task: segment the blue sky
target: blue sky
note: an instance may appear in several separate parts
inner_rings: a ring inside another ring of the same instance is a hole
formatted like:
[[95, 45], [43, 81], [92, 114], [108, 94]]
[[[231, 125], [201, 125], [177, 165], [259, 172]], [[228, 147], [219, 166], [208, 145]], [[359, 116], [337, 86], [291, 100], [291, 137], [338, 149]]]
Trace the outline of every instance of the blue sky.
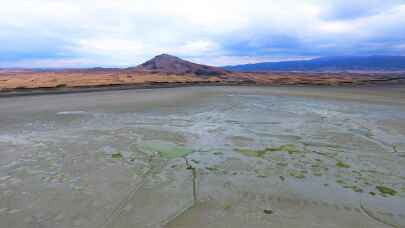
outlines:
[[0, 67], [74, 67], [115, 66], [122, 67], [136, 65], [160, 53], [167, 53], [179, 56], [190, 60], [213, 65], [226, 65], [267, 61], [307, 59], [319, 56], [342, 55], [405, 55], [405, 0], [205, 0], [66, 0], [15, 0], [2, 2], [0, 10]]

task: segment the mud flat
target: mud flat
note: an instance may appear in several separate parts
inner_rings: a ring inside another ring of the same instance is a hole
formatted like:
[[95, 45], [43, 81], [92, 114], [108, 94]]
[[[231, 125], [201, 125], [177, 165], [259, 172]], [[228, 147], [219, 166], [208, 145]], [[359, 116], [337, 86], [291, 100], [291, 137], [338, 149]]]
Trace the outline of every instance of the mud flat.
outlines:
[[219, 227], [405, 227], [405, 86], [385, 86], [349, 87], [320, 87], [298, 86], [266, 87], [194, 87], [145, 90], [106, 91], [102, 92], [0, 98], [0, 227], [20, 228], [39, 227]]

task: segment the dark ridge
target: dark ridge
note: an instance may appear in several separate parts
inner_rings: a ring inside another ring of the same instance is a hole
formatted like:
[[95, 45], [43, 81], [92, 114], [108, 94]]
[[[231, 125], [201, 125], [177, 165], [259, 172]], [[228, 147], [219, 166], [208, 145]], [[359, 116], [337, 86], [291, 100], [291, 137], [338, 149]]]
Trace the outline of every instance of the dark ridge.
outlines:
[[405, 71], [405, 56], [335, 56], [333, 57], [323, 57], [310, 60], [275, 62], [265, 62], [261, 63], [230, 66], [223, 67], [227, 70], [239, 72], [255, 72], [278, 71]]

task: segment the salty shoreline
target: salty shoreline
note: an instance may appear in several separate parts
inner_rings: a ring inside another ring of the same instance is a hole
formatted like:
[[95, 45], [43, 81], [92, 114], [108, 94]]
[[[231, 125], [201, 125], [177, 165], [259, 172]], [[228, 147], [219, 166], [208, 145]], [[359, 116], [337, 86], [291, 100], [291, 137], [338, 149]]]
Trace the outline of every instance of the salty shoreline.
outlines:
[[28, 88], [24, 89], [12, 89], [8, 91], [0, 91], [0, 97], [28, 96], [43, 95], [61, 94], [82, 93], [100, 92], [111, 91], [129, 90], [146, 89], [172, 88], [185, 87], [190, 87], [213, 86], [242, 86], [253, 85], [249, 82], [238, 83], [207, 82], [197, 82], [189, 83], [185, 82], [173, 83], [159, 83], [157, 82], [155, 83], [136, 84], [130, 85], [113, 85], [89, 86], [85, 86], [66, 88], [58, 88], [54, 87], [50, 88], [36, 88], [32, 89]]
[[270, 84], [259, 84], [253, 81], [238, 81], [204, 82], [158, 82], [144, 83], [128, 84], [106, 85], [88, 86], [66, 87], [33, 88], [24, 88], [0, 90], [0, 98], [4, 97], [25, 96], [47, 95], [58, 94], [83, 93], [126, 90], [147, 89], [172, 88], [185, 87], [199, 87], [222, 86], [242, 86], [265, 87], [298, 87], [319, 88], [323, 87], [332, 88], [354, 88], [352, 87], [360, 88], [381, 87], [385, 87], [405, 85], [405, 79], [401, 77], [402, 78], [396, 78], [385, 80], [376, 80], [367, 82], [355, 83], [329, 84], [294, 83], [276, 84], [278, 83]]
[[244, 73], [234, 72], [225, 72], [219, 75], [198, 75], [189, 73], [183, 74], [171, 74], [171, 73], [135, 71], [126, 69], [84, 69], [82, 70], [42, 71], [12, 72], [6, 72], [0, 73], [0, 97], [74, 93], [101, 91], [164, 88], [199, 86], [315, 86], [345, 87], [356, 86], [381, 85], [388, 85], [405, 84], [405, 73], [375, 72], [302, 72], [248, 72]]

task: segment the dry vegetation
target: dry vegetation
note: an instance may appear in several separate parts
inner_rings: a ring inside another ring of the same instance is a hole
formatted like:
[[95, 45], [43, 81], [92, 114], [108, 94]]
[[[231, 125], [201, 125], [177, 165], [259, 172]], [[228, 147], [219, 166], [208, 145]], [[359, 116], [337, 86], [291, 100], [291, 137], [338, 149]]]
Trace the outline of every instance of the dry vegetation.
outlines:
[[0, 90], [26, 89], [45, 88], [59, 88], [63, 87], [70, 88], [80, 87], [101, 86], [124, 85], [144, 84], [153, 83], [174, 83], [183, 82], [187, 83], [198, 82], [208, 82], [219, 81], [220, 79], [216, 77], [211, 77], [201, 78], [190, 75], [151, 74], [147, 73], [132, 72], [123, 70], [103, 71], [93, 70], [87, 71], [74, 71], [52, 72], [40, 72], [8, 73], [0, 74]]
[[234, 83], [241, 84], [257, 84], [261, 85], [286, 84], [336, 85], [343, 84], [354, 84], [374, 82], [381, 82], [394, 81], [403, 76], [399, 75], [386, 74], [334, 73], [307, 73], [285, 72], [261, 73], [228, 73], [218, 76], [204, 76], [192, 74], [175, 74], [154, 72], [147, 72], [119, 69], [91, 69], [87, 70], [40, 71], [4, 71], [0, 72], [0, 91], [10, 91], [18, 89], [27, 89], [66, 88], [95, 87], [109, 86], [132, 85], [168, 84], [187, 83], [187, 84], [200, 83], [217, 83], [230, 84]]

